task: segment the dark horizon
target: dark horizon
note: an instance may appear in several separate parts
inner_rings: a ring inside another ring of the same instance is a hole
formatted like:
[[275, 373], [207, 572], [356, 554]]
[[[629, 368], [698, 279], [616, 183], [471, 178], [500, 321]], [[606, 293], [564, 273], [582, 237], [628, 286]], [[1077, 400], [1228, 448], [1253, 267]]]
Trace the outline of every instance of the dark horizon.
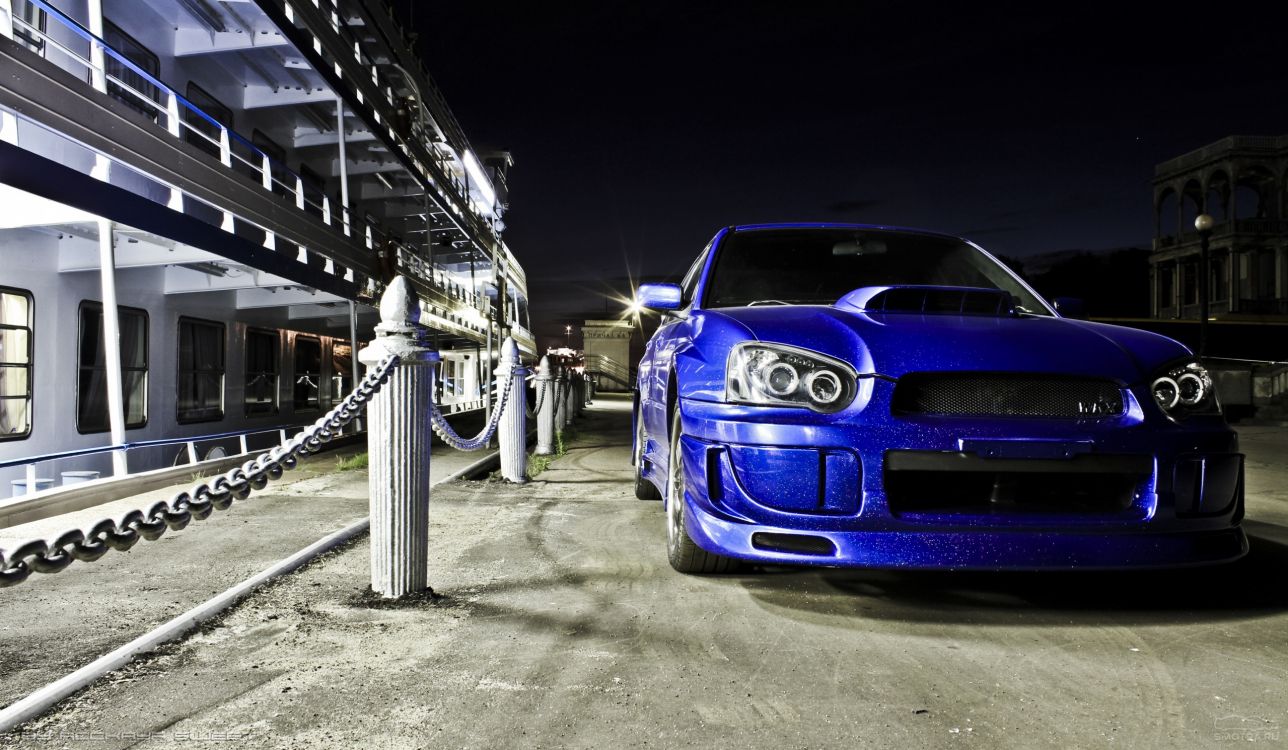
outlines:
[[1186, 54], [1205, 29], [1193, 15], [1160, 12], [1134, 19], [1115, 12], [947, 11], [907, 13], [885, 7], [815, 6], [788, 14], [775, 7], [700, 3], [623, 8], [590, 4], [510, 8], [471, 4], [424, 9], [404, 0], [396, 5], [405, 25], [419, 33], [422, 56], [477, 148], [508, 148], [514, 156], [506, 239], [529, 274], [535, 330], [542, 340], [559, 335], [575, 311], [603, 310], [602, 279], [675, 276], [722, 225], [776, 221], [848, 221], [920, 227], [968, 236], [996, 254], [1019, 258], [1052, 251], [1150, 246], [1153, 230], [1151, 182], [1154, 165], [1229, 135], [1288, 133], [1288, 77], [1282, 76], [1281, 33], [1288, 10], [1222, 8], [1219, 35], [1239, 42], [1234, 55]]

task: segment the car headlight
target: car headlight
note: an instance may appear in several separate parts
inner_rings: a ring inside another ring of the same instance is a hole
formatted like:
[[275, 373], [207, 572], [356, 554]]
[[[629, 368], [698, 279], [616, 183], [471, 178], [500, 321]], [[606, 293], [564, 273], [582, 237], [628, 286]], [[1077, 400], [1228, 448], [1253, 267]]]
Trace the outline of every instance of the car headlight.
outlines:
[[803, 407], [825, 413], [839, 412], [853, 401], [856, 391], [856, 377], [853, 369], [844, 363], [817, 353], [778, 344], [746, 343], [734, 347], [728, 360], [726, 383], [727, 400], [731, 402], [761, 405]]
[[1220, 408], [1213, 381], [1206, 369], [1196, 361], [1173, 367], [1156, 377], [1151, 384], [1151, 395], [1163, 412], [1174, 419], [1180, 419], [1188, 416], [1202, 414], [1220, 414]]

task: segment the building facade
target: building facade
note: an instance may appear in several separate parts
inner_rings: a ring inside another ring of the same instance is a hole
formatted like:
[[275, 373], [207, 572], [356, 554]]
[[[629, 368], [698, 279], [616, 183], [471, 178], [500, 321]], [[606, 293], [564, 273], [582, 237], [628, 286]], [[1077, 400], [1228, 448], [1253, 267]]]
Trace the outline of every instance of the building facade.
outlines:
[[1193, 221], [1202, 212], [1216, 219], [1210, 242], [1210, 316], [1219, 320], [1262, 322], [1288, 322], [1288, 135], [1280, 136], [1231, 136], [1157, 165], [1153, 182], [1155, 234], [1150, 262], [1153, 317], [1165, 319], [1197, 319], [1199, 312], [1200, 238]]

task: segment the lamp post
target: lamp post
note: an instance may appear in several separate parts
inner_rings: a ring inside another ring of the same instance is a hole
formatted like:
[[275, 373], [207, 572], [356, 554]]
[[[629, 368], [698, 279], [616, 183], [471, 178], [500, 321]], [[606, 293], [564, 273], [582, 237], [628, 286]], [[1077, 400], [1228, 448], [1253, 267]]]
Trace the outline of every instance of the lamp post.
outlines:
[[570, 343], [570, 338], [572, 329], [572, 325], [566, 325], [565, 327], [566, 343], [566, 348], [571, 348]]
[[1199, 355], [1200, 359], [1206, 356], [1208, 335], [1210, 266], [1209, 259], [1209, 243], [1214, 223], [1213, 217], [1203, 212], [1196, 217], [1194, 225], [1199, 234], [1200, 240], [1200, 265], [1198, 291], [1200, 311], [1199, 338]]

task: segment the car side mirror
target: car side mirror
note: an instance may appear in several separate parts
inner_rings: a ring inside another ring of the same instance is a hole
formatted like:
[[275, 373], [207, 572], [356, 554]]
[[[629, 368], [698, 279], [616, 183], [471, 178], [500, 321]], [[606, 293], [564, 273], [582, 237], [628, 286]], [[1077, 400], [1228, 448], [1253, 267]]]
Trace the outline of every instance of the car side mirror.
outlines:
[[682, 304], [682, 291], [680, 285], [667, 283], [647, 283], [639, 286], [636, 292], [636, 302], [642, 307], [653, 310], [674, 310], [680, 308]]
[[1086, 312], [1084, 300], [1080, 298], [1070, 297], [1058, 297], [1053, 300], [1054, 307], [1057, 313], [1062, 317], [1074, 319], [1084, 319], [1086, 316]]

